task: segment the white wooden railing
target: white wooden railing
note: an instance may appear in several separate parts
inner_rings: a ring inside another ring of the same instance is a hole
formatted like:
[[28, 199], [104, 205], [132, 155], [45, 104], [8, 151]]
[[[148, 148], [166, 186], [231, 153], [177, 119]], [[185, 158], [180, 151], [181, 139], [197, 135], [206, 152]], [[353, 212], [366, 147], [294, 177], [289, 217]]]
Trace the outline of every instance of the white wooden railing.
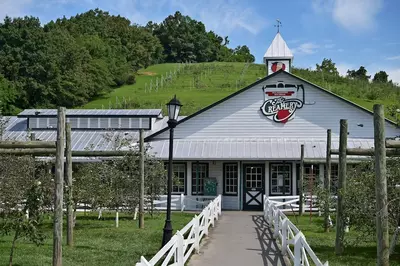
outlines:
[[[210, 201], [214, 200], [217, 196], [189, 196], [183, 194], [179, 195], [172, 195], [171, 202], [171, 210], [177, 210], [182, 212], [186, 210], [189, 211], [198, 211], [203, 209]], [[153, 208], [156, 210], [166, 210], [167, 200], [167, 195], [162, 195], [158, 197], [158, 199], [153, 201]], [[138, 212], [138, 205], [135, 209], [134, 220], [136, 220]], [[150, 208], [151, 203], [147, 203], [145, 206], [145, 210]]]
[[185, 227], [178, 231], [164, 247], [160, 249], [154, 257], [148, 261], [142, 255], [136, 266], [151, 266], [156, 265], [167, 266], [165, 265], [183, 266], [193, 252], [194, 251], [198, 254], [200, 247], [200, 242], [203, 237], [208, 234], [208, 229], [210, 225], [214, 226], [215, 220], [218, 220], [218, 216], [221, 215], [221, 195], [219, 195], [204, 208], [200, 215], [194, 217]]
[[305, 237], [302, 233], [287, 217], [279, 207], [275, 200], [270, 200], [270, 198], [264, 195], [264, 218], [273, 228], [273, 237], [279, 241], [281, 246], [281, 251], [283, 255], [287, 255], [292, 261], [294, 266], [310, 266], [309, 257], [313, 263], [310, 265], [323, 266], [329, 266], [328, 262], [322, 263], [315, 254], [307, 242]]
[[[295, 195], [291, 196], [272, 196], [268, 197], [270, 202], [272, 203], [282, 211], [285, 212], [298, 212], [299, 210], [299, 202], [300, 200], [299, 195]], [[309, 196], [311, 195], [305, 195], [304, 198], [303, 207], [303, 211], [306, 212], [318, 212], [320, 215], [323, 210], [320, 210], [318, 206], [317, 196], [315, 195]], [[335, 196], [331, 196], [334, 200], [338, 197]], [[330, 211], [335, 211], [335, 209], [331, 207]]]

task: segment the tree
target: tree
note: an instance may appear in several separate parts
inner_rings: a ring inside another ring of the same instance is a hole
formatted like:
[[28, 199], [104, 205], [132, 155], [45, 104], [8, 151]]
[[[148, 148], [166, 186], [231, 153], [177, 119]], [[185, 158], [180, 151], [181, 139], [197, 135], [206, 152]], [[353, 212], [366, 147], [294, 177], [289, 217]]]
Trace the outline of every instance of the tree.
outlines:
[[231, 61], [238, 62], [248, 62], [252, 63], [255, 61], [255, 57], [250, 53], [250, 49], [245, 45], [244, 46], [240, 46], [236, 47], [233, 51], [233, 60]]
[[[359, 164], [353, 168], [349, 169], [348, 180], [348, 186], [353, 189], [348, 190], [344, 196], [345, 204], [345, 213], [344, 217], [349, 217], [349, 224], [355, 231], [360, 233], [360, 241], [371, 239], [375, 235], [376, 229], [376, 223], [375, 187], [375, 183], [374, 160]], [[397, 224], [400, 218], [400, 189], [396, 188], [396, 185], [400, 184], [400, 169], [398, 166], [400, 162], [400, 158], [391, 158], [387, 160], [387, 181], [388, 203], [389, 222], [391, 230], [397, 227]]]
[[353, 70], [348, 70], [347, 73], [347, 77], [354, 79], [362, 80], [366, 81], [370, 79], [371, 76], [369, 75], [368, 77], [367, 72], [367, 71], [364, 66], [360, 66], [360, 67], [357, 71]]
[[51, 179], [48, 173], [47, 167], [38, 165], [31, 156], [21, 156], [23, 157], [1, 155], [0, 158], [0, 201], [1, 205], [0, 214], [0, 234], [5, 235], [14, 234], [11, 246], [9, 264], [11, 266], [13, 262], [14, 251], [18, 239], [23, 238], [27, 239], [38, 245], [42, 244], [44, 239], [44, 235], [40, 226], [42, 222], [45, 209], [51, 206]]
[[373, 80], [373, 82], [384, 83], [388, 83], [388, 74], [384, 71], [380, 71], [376, 73], [375, 74]]
[[316, 64], [316, 71], [320, 72], [327, 73], [337, 76], [339, 75], [339, 73], [336, 67], [336, 64], [330, 59], [324, 58], [321, 64], [322, 65]]

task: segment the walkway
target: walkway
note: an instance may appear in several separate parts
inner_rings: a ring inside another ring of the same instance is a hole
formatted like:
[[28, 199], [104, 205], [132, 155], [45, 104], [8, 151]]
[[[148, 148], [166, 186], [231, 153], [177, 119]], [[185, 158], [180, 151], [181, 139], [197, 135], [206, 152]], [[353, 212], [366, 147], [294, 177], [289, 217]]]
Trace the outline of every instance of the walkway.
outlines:
[[225, 265], [229, 266], [240, 265], [249, 266], [264, 265], [281, 266], [286, 265], [276, 243], [272, 238], [272, 233], [264, 220], [261, 212], [241, 212], [237, 211], [233, 212], [227, 211], [223, 211], [220, 220], [216, 222], [216, 226], [210, 230], [209, 237], [200, 249], [200, 254], [193, 255], [189, 261], [188, 266], [216, 266]]

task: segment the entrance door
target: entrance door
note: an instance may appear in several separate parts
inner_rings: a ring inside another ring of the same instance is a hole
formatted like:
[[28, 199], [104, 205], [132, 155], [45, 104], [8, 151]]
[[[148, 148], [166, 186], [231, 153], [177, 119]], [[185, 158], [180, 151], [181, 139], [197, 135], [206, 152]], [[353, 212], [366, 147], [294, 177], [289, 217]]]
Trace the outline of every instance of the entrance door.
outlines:
[[243, 204], [243, 210], [263, 210], [263, 205], [264, 183], [265, 177], [264, 173], [265, 165], [263, 164], [254, 164], [250, 165], [243, 165], [243, 197], [244, 195]]

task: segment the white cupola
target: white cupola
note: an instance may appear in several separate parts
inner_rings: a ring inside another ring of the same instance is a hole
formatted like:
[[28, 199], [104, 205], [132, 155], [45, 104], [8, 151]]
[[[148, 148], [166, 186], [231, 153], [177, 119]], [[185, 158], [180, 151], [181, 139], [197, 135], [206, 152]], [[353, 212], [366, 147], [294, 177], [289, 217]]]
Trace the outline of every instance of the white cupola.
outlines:
[[292, 64], [293, 58], [293, 54], [282, 37], [278, 29], [278, 31], [276, 35], [268, 49], [264, 55], [263, 61], [266, 66], [267, 70], [267, 76], [281, 69], [285, 71], [289, 72]]

